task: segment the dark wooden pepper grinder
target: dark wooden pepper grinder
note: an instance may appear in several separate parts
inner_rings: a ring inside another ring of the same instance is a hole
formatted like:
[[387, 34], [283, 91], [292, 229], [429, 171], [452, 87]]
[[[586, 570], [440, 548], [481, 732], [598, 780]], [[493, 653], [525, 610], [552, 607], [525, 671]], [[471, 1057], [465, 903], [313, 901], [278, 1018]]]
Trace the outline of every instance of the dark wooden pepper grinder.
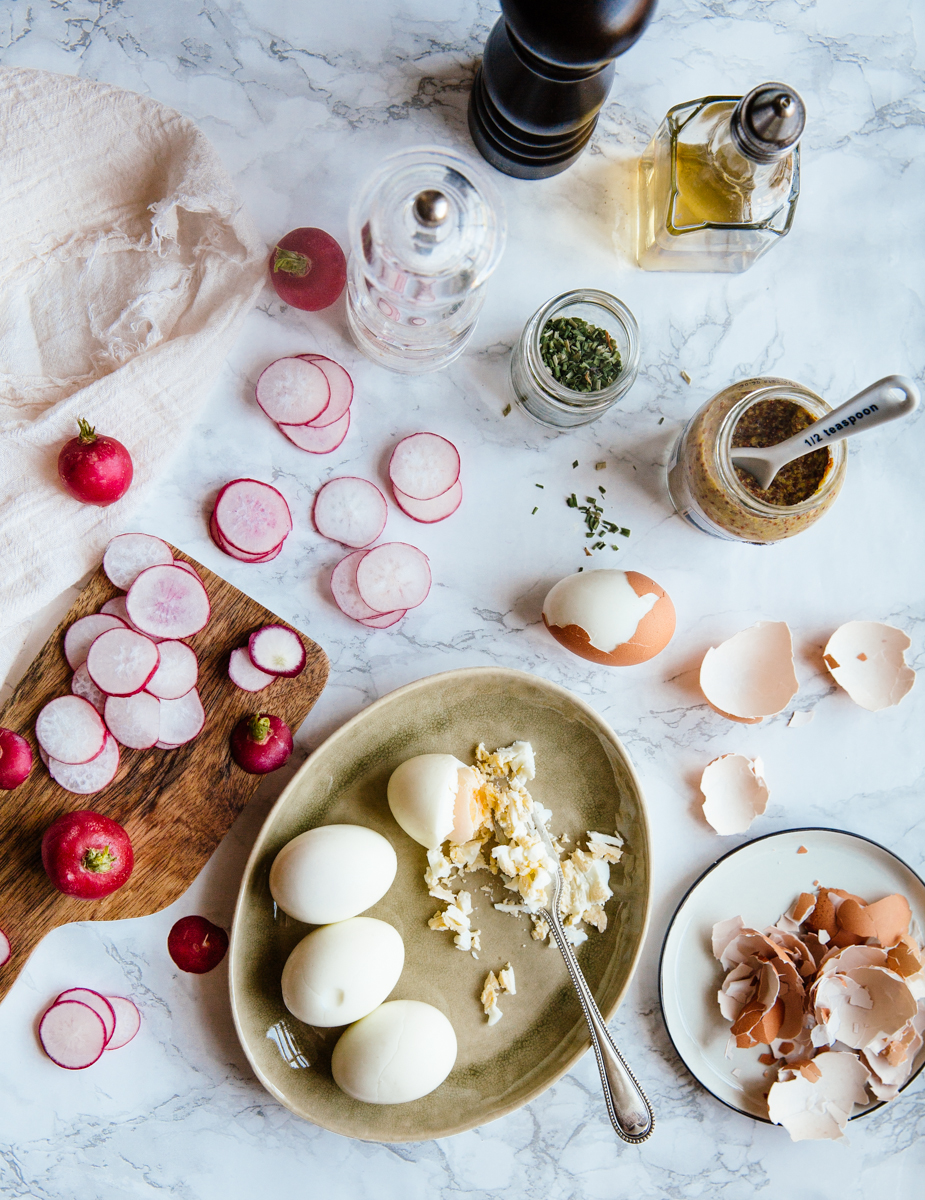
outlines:
[[615, 73], [614, 58], [626, 51], [642, 34], [654, 10], [656, 0], [501, 0], [502, 15], [490, 33], [473, 87], [468, 110], [469, 129], [476, 146], [485, 159], [498, 170], [518, 178], [539, 179], [561, 173], [579, 157], [592, 134]]

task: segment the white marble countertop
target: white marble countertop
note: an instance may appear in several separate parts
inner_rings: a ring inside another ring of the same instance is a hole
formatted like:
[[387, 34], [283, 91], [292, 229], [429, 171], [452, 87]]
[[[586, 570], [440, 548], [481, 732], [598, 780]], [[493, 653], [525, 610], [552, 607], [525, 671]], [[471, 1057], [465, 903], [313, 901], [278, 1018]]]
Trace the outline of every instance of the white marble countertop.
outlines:
[[[654, 894], [649, 938], [629, 996], [611, 1024], [658, 1110], [656, 1135], [641, 1148], [624, 1148], [609, 1129], [591, 1056], [531, 1105], [493, 1124], [444, 1141], [393, 1147], [352, 1142], [295, 1119], [256, 1083], [232, 1029], [225, 965], [204, 978], [178, 973], [164, 951], [167, 930], [180, 914], [199, 911], [228, 927], [242, 863], [282, 779], [269, 778], [189, 892], [165, 913], [127, 923], [62, 927], [41, 944], [0, 1010], [0, 1190], [7, 1197], [251, 1197], [273, 1191], [343, 1200], [440, 1197], [611, 1200], [633, 1197], [907, 1197], [918, 1193], [924, 1162], [925, 1086], [920, 1078], [891, 1106], [849, 1127], [848, 1144], [790, 1143], [785, 1132], [740, 1117], [705, 1094], [675, 1057], [659, 1012], [656, 971], [661, 940], [677, 901], [708, 863], [749, 836], [808, 823], [849, 829], [883, 842], [921, 872], [924, 858], [922, 682], [899, 708], [873, 715], [855, 706], [824, 671], [820, 649], [835, 626], [855, 617], [891, 621], [911, 633], [913, 666], [923, 659], [923, 417], [885, 428], [851, 451], [847, 483], [835, 509], [815, 528], [773, 549], [723, 544], [686, 527], [670, 510], [663, 469], [682, 423], [713, 393], [745, 374], [782, 373], [840, 401], [884, 373], [925, 374], [925, 245], [921, 236], [925, 169], [923, 6], [916, 0], [664, 0], [648, 34], [623, 59], [591, 148], [570, 172], [540, 184], [495, 177], [508, 209], [509, 241], [470, 350], [447, 371], [408, 380], [364, 362], [347, 339], [342, 303], [317, 316], [284, 310], [267, 288], [208, 403], [133, 525], [165, 536], [314, 637], [332, 657], [330, 684], [297, 738], [300, 759], [348, 717], [398, 685], [447, 668], [496, 663], [536, 672], [581, 694], [616, 728], [641, 772], [654, 832]], [[193, 117], [217, 147], [268, 243], [296, 224], [318, 224], [345, 242], [347, 201], [374, 162], [395, 149], [431, 141], [470, 148], [464, 115], [474, 64], [497, 10], [481, 0], [284, 0], [166, 0], [155, 7], [143, 0], [0, 0], [0, 62], [74, 73], [141, 91]], [[767, 77], [790, 81], [808, 102], [802, 192], [793, 234], [742, 276], [646, 274], [629, 256], [629, 182], [636, 157], [670, 105], [712, 92], [740, 93]], [[446, 433], [463, 453], [466, 502], [450, 523], [426, 529], [391, 511], [390, 536], [412, 539], [431, 555], [436, 585], [430, 600], [392, 631], [366, 631], [336, 612], [324, 589], [339, 550], [311, 531], [307, 507], [319, 481], [347, 471], [380, 480], [384, 450], [399, 436], [422, 427]], [[505, 408], [510, 349], [527, 317], [552, 294], [581, 284], [613, 290], [636, 312], [643, 336], [640, 378], [622, 404], [598, 423], [558, 437]], [[640, 668], [607, 671], [567, 655], [543, 631], [539, 608], [549, 584], [581, 565], [581, 532], [563, 496], [604, 483], [611, 508], [632, 531], [619, 562], [654, 576], [675, 599], [679, 630], [664, 654]], [[816, 709], [812, 725], [788, 729], [785, 716], [738, 728], [706, 708], [695, 679], [705, 648], [762, 618], [787, 620], [794, 632], [801, 707]], [[356, 373], [354, 428], [338, 452], [317, 461], [287, 444], [252, 403], [255, 372], [275, 355], [309, 348], [332, 354]], [[40, 1055], [32, 1031], [43, 1002], [76, 979], [137, 997], [145, 1023], [131, 1053], [110, 1055], [92, 1071], [63, 1073]], [[200, 512], [205, 495], [241, 473], [274, 480], [290, 501], [297, 525], [282, 556], [266, 568], [237, 565], [211, 547]], [[768, 811], [743, 838], [719, 838], [702, 820], [696, 783], [707, 760], [732, 749], [763, 756], [773, 793]]]

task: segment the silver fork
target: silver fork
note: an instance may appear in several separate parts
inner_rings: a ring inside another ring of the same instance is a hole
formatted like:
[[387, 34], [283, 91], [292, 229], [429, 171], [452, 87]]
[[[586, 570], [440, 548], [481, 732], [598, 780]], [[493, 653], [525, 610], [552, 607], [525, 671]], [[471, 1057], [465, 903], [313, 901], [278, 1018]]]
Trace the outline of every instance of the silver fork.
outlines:
[[543, 912], [548, 921], [555, 940], [564, 960], [589, 1027], [609, 1116], [616, 1133], [629, 1144], [640, 1144], [652, 1134], [654, 1127], [654, 1115], [648, 1099], [614, 1043], [565, 934], [559, 914], [559, 902], [564, 880], [558, 854], [553, 846], [549, 832], [544, 823], [534, 814], [536, 829], [543, 841], [548, 854], [556, 864], [552, 902]]

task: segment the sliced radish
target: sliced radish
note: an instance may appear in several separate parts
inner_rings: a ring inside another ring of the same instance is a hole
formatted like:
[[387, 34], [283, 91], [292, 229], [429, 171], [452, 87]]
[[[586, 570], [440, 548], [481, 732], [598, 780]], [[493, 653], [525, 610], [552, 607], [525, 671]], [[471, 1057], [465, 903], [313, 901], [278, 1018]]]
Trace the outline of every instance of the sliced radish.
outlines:
[[67, 630], [64, 640], [64, 653], [69, 666], [74, 672], [85, 662], [92, 642], [102, 633], [114, 628], [125, 628], [127, 623], [119, 617], [111, 614], [97, 613], [78, 619]]
[[76, 669], [71, 682], [71, 692], [75, 695], [79, 696], [86, 700], [102, 715], [105, 707], [106, 695], [91, 679], [85, 662]]
[[333, 597], [337, 605], [345, 615], [357, 620], [383, 616], [381, 612], [370, 607], [362, 598], [357, 589], [357, 567], [369, 551], [357, 549], [340, 561], [333, 570], [330, 584]]
[[97, 756], [88, 763], [77, 765], [63, 763], [50, 756], [46, 764], [52, 778], [66, 790], [78, 795], [90, 795], [102, 790], [114, 779], [119, 767], [120, 757], [118, 744], [113, 736], [107, 732], [102, 750]]
[[118, 595], [106, 601], [102, 606], [100, 610], [100, 614], [106, 614], [116, 616], [131, 628], [125, 605], [125, 595]]
[[228, 673], [232, 682], [239, 688], [248, 692], [258, 692], [274, 681], [276, 675], [270, 674], [258, 669], [252, 662], [247, 647], [242, 647], [232, 650], [229, 661]]
[[278, 424], [280, 429], [290, 441], [304, 451], [315, 454], [325, 454], [336, 450], [346, 437], [350, 424], [350, 411], [330, 425], [322, 427], [314, 427], [310, 425], [294, 425]]
[[460, 459], [456, 447], [446, 439], [436, 434], [423, 432], [410, 435], [398, 443], [391, 456], [388, 470], [391, 483], [408, 497], [419, 500], [433, 499], [443, 494], [458, 481], [460, 470]]
[[[97, 637], [90, 648], [86, 664], [91, 680], [108, 696], [129, 696], [141, 691], [152, 677], [159, 663], [159, 648], [149, 637], [128, 628], [111, 629]], [[53, 757], [62, 758], [49, 748]], [[170, 570], [158, 567], [151, 570]]]
[[99, 754], [104, 746], [106, 730], [100, 715], [86, 699], [75, 695], [56, 698], [46, 704], [38, 714], [35, 730], [38, 742], [50, 757], [68, 765], [87, 763]]
[[286, 422], [292, 424], [303, 424], [320, 416], [328, 406], [331, 395], [331, 390], [326, 373], [316, 364], [301, 357], [288, 357], [277, 360], [264, 369], [256, 384], [256, 402], [274, 422]]
[[106, 1046], [106, 1029], [103, 1019], [95, 1009], [79, 1000], [64, 1000], [52, 1005], [43, 1016], [38, 1033], [43, 1048], [48, 1057], [58, 1065], [71, 1070], [87, 1068], [98, 1060]]
[[144, 533], [129, 533], [116, 536], [110, 541], [104, 554], [103, 567], [105, 574], [116, 587], [126, 592], [141, 571], [154, 565], [168, 565], [174, 561], [170, 546], [161, 539]]
[[[186, 571], [194, 576], [202, 582], [201, 576], [199, 574], [192, 565], [183, 560], [175, 559], [172, 564], [181, 569]], [[127, 1003], [131, 1003], [128, 1000]]]
[[4, 932], [0, 929], [0, 968], [9, 960], [11, 954], [11, 945], [8, 938]]
[[159, 741], [155, 744], [155, 748], [162, 750], [171, 750], [179, 748], [182, 743], [171, 743]]
[[361, 619], [359, 623], [370, 628], [377, 628], [381, 629], [388, 628], [395, 624], [403, 618], [407, 610], [400, 609], [393, 612], [381, 614], [371, 618]]
[[115, 1019], [115, 1029], [106, 1046], [106, 1050], [116, 1050], [122, 1048], [132, 1040], [140, 1029], [141, 1015], [135, 1004], [126, 997], [116, 996], [103, 997], [114, 1011]]
[[314, 354], [307, 354], [300, 357], [315, 364], [326, 375], [330, 388], [330, 401], [322, 413], [311, 421], [307, 423], [316, 428], [325, 427], [340, 419], [349, 409], [353, 399], [354, 387], [350, 375], [339, 363], [325, 356]]
[[159, 643], [160, 660], [156, 671], [147, 684], [145, 690], [154, 697], [165, 700], [179, 699], [196, 685], [198, 678], [198, 659], [195, 652], [184, 642], [173, 640], [166, 640]]
[[379, 614], [417, 607], [427, 597], [432, 583], [428, 557], [421, 551], [405, 542], [384, 543], [368, 551], [357, 567], [356, 586], [360, 597]]
[[160, 700], [145, 691], [129, 696], [109, 696], [105, 703], [104, 717], [110, 733], [123, 747], [135, 749], [151, 749], [160, 738]]
[[316, 495], [312, 512], [313, 521], [317, 530], [322, 536], [354, 548], [367, 547], [379, 537], [386, 524], [388, 508], [385, 498], [374, 484], [362, 478], [346, 476], [333, 479], [324, 484]]
[[209, 527], [210, 536], [214, 543], [222, 552], [239, 561], [250, 563], [262, 563], [271, 561], [277, 557], [282, 550], [283, 542], [268, 553], [259, 555], [247, 554], [238, 550], [225, 540], [218, 529], [213, 512], [210, 518]]
[[261, 628], [249, 637], [248, 652], [254, 666], [259, 670], [274, 675], [290, 677], [300, 674], [305, 665], [306, 655], [303, 643], [295, 632], [283, 625], [272, 625]]
[[407, 496], [393, 485], [393, 494], [397, 504], [406, 515], [421, 523], [435, 523], [452, 515], [458, 508], [462, 499], [462, 481], [458, 481], [442, 495], [429, 500], [418, 500]]
[[107, 1046], [112, 1039], [117, 1023], [116, 1014], [112, 1005], [103, 995], [90, 989], [77, 987], [66, 990], [57, 997], [54, 1003], [57, 1004], [66, 1001], [79, 1001], [86, 1004], [94, 1010], [103, 1019]]
[[291, 514], [287, 503], [278, 490], [267, 484], [249, 479], [239, 479], [229, 483], [219, 493], [213, 510], [217, 529], [222, 538], [236, 550], [252, 555], [268, 554], [280, 546], [292, 528]]
[[[208, 594], [202, 582], [195, 576], [170, 564], [148, 568], [139, 575], [126, 596], [126, 610], [133, 624], [144, 633], [166, 639], [182, 639], [203, 630], [209, 619], [210, 609]], [[96, 676], [90, 664], [91, 674]]]
[[197, 689], [195, 688], [179, 699], [160, 701], [160, 740], [175, 747], [184, 744], [197, 736], [201, 731], [205, 722], [205, 715]]

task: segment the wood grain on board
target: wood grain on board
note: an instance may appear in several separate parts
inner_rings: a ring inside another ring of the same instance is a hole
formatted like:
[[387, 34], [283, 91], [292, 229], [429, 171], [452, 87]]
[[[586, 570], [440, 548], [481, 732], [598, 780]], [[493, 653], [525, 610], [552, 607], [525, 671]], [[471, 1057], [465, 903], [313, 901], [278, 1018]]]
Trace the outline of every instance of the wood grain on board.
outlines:
[[[189, 887], [258, 786], [262, 777], [248, 774], [235, 765], [228, 750], [229, 734], [239, 717], [259, 709], [279, 715], [295, 732], [323, 690], [330, 667], [324, 650], [300, 633], [307, 655], [305, 670], [295, 678], [279, 678], [260, 693], [243, 692], [228, 679], [227, 668], [230, 651], [246, 642], [248, 633], [265, 624], [287, 623], [175, 548], [175, 557], [191, 564], [202, 577], [211, 601], [211, 619], [204, 630], [187, 640], [198, 654], [200, 667], [198, 686], [206, 716], [205, 728], [195, 740], [174, 750], [122, 750], [118, 775], [105, 789], [90, 796], [74, 795], [55, 783], [40, 760], [33, 730], [38, 712], [53, 697], [69, 694], [72, 674], [63, 653], [64, 632], [76, 619], [94, 612], [119, 592], [99, 569], [30, 666], [0, 714], [0, 726], [15, 730], [29, 740], [35, 757], [30, 777], [16, 790], [0, 792], [0, 924], [12, 944], [11, 958], [0, 970], [0, 1000], [5, 996], [36, 944], [53, 928], [73, 921], [121, 919], [151, 914], [171, 904]], [[101, 900], [85, 901], [61, 895], [51, 884], [40, 862], [43, 831], [62, 813], [87, 808], [107, 815], [125, 827], [132, 841], [135, 861], [131, 878], [120, 890]]]

